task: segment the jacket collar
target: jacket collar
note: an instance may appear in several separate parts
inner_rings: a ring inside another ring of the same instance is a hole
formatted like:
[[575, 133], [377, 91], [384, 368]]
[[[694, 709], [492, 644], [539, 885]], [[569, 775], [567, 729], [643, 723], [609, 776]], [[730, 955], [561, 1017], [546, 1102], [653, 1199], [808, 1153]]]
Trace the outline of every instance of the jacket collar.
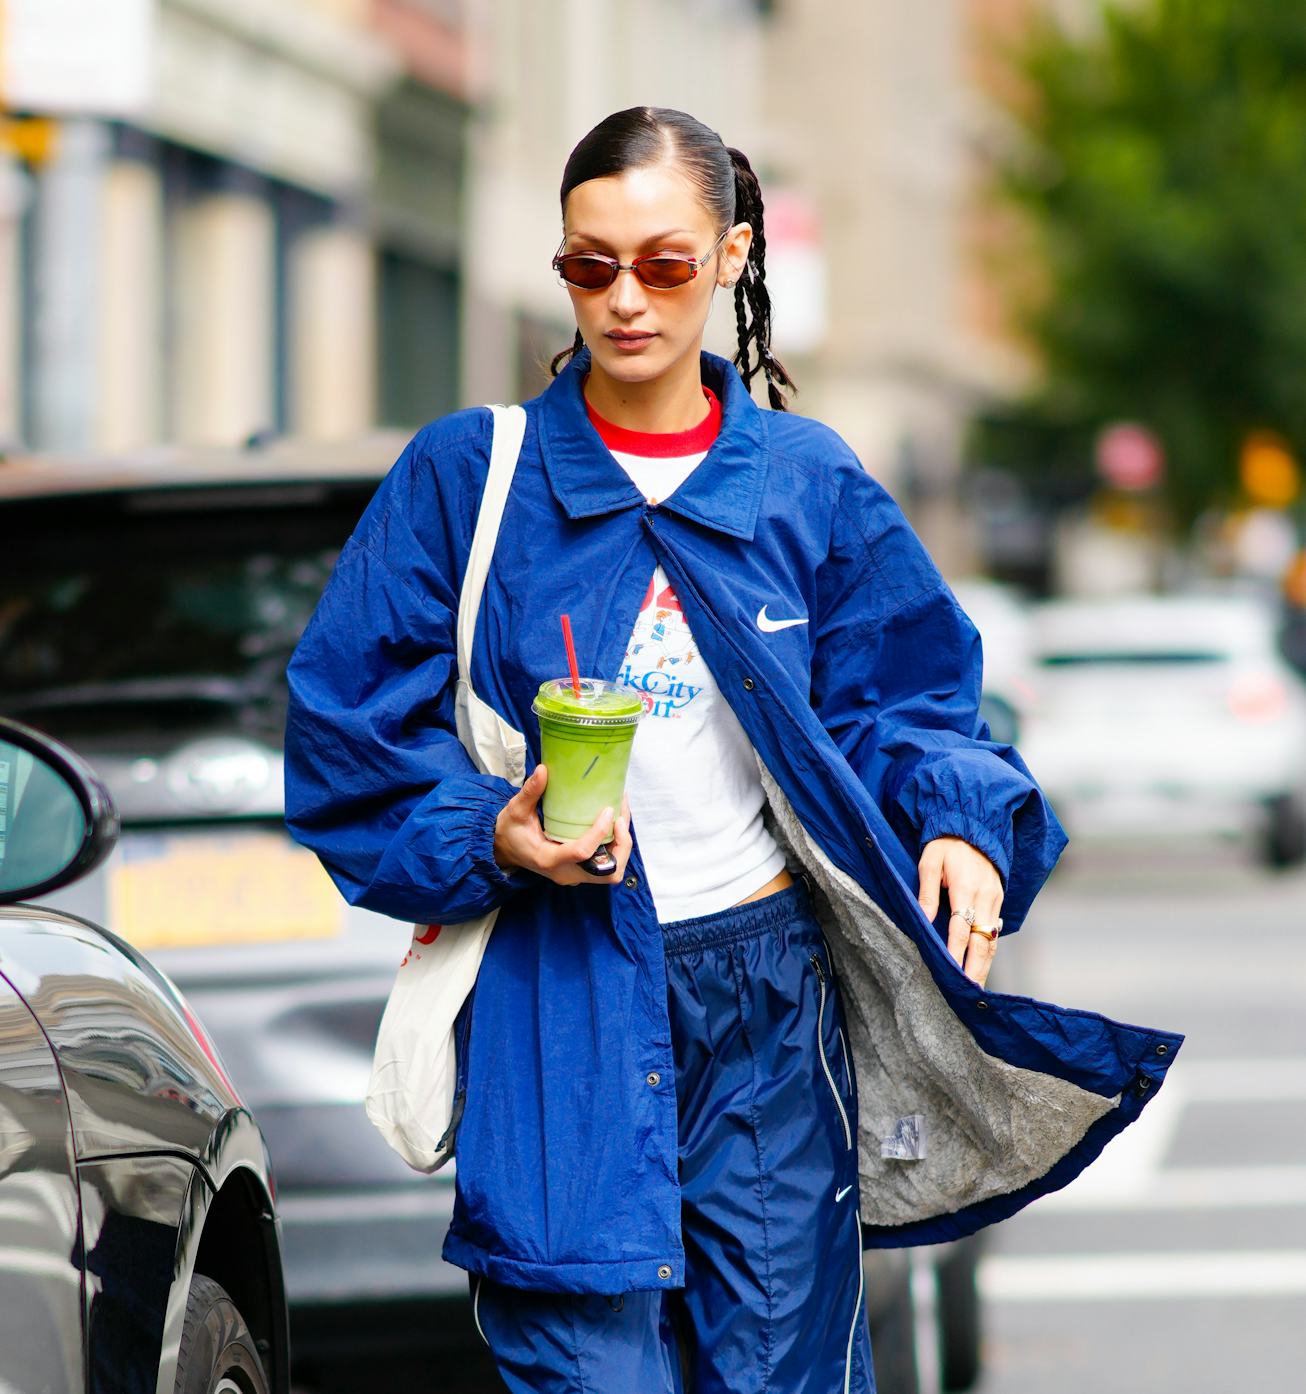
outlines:
[[[713, 389], [722, 403], [721, 429], [704, 459], [659, 507], [740, 539], [752, 540], [768, 463], [768, 425], [764, 411], [750, 397], [734, 364], [705, 350], [701, 352], [701, 380]], [[643, 497], [600, 438], [586, 414], [582, 383], [590, 364], [590, 349], [583, 347], [538, 398], [540, 447], [549, 484], [567, 515], [574, 519], [625, 509], [643, 503]]]

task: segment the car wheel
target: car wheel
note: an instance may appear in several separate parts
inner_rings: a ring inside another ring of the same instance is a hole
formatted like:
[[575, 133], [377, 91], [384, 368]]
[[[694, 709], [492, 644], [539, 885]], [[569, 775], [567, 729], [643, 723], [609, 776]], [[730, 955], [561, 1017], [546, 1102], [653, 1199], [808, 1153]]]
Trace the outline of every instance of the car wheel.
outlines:
[[209, 1277], [197, 1273], [192, 1278], [179, 1348], [176, 1394], [268, 1394], [269, 1386], [254, 1340], [240, 1312], [222, 1286]]
[[1306, 810], [1291, 797], [1285, 795], [1270, 800], [1267, 805], [1268, 823], [1263, 852], [1266, 865], [1276, 868], [1284, 868], [1296, 865], [1306, 859]]
[[945, 1391], [963, 1391], [971, 1389], [978, 1380], [981, 1364], [981, 1309], [977, 1278], [977, 1269], [980, 1243], [975, 1235], [955, 1242], [935, 1268], [938, 1311], [938, 1333], [941, 1383]]

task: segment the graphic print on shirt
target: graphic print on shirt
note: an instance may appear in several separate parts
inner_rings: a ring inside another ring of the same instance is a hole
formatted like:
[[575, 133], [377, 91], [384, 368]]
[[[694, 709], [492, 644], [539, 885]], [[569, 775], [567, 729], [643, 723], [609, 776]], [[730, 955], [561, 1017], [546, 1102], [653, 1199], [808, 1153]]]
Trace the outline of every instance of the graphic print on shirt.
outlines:
[[619, 681], [639, 693], [649, 716], [677, 720], [704, 688], [704, 668], [682, 609], [671, 584], [659, 565], [651, 579], [629, 642]]

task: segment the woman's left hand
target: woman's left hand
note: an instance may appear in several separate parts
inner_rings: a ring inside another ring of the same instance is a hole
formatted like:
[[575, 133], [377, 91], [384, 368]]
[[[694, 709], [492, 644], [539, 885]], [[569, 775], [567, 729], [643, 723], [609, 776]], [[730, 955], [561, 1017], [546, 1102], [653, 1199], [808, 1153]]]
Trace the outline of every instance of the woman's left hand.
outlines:
[[947, 888], [953, 913], [948, 923], [947, 942], [949, 951], [968, 976], [981, 985], [985, 983], [998, 941], [971, 931], [971, 925], [957, 912], [973, 909], [976, 925], [995, 925], [998, 921], [1003, 895], [1001, 879], [996, 867], [983, 853], [959, 837], [946, 836], [933, 839], [925, 845], [919, 863], [919, 903], [931, 922], [938, 912], [941, 886]]

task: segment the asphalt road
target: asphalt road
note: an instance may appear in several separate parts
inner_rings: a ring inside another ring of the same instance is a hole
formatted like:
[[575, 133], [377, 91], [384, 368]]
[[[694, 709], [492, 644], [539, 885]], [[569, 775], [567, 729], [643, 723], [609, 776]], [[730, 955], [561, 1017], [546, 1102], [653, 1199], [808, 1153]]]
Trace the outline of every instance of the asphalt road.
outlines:
[[1075, 1183], [997, 1227], [980, 1279], [987, 1304], [986, 1369], [979, 1394], [1204, 1394], [1306, 1390], [1306, 874], [1258, 873], [1234, 853], [1202, 847], [1178, 856], [1132, 849], [1081, 854], [1052, 877], [1021, 934], [1015, 990], [1188, 1036], [1165, 1084], [1137, 1124], [1111, 1143]]

